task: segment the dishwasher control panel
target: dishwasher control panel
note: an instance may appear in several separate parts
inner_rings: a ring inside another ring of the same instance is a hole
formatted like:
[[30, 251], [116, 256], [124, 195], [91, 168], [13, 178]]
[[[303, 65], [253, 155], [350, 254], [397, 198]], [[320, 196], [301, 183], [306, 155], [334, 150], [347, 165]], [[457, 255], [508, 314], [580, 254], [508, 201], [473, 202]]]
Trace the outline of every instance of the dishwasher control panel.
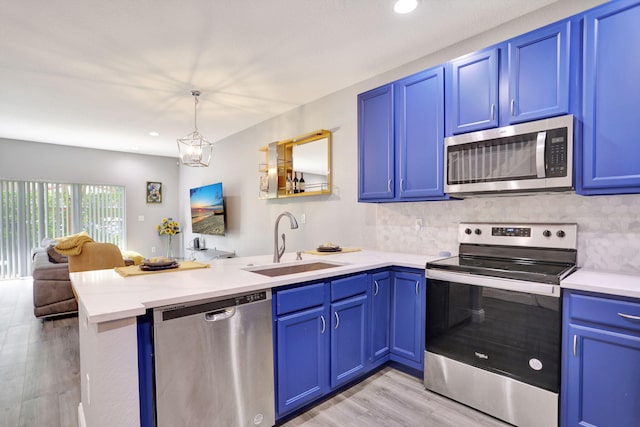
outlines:
[[246, 295], [243, 295], [235, 298], [236, 304], [236, 305], [240, 305], [259, 301], [265, 300], [267, 299], [265, 290], [261, 292], [258, 292]]
[[257, 302], [264, 301], [271, 299], [271, 290], [267, 290], [246, 294], [220, 300], [211, 300], [204, 302], [198, 302], [168, 306], [154, 309], [154, 323], [162, 322], [183, 317], [216, 311]]

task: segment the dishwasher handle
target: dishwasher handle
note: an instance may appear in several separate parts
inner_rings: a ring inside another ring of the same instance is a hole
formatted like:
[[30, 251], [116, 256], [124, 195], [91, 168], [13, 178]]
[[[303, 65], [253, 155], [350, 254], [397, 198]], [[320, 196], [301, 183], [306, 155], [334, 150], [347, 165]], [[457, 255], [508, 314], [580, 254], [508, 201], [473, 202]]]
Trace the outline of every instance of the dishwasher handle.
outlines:
[[228, 308], [219, 310], [211, 312], [205, 314], [205, 320], [209, 322], [213, 322], [223, 320], [230, 318], [235, 315], [236, 311], [236, 306]]

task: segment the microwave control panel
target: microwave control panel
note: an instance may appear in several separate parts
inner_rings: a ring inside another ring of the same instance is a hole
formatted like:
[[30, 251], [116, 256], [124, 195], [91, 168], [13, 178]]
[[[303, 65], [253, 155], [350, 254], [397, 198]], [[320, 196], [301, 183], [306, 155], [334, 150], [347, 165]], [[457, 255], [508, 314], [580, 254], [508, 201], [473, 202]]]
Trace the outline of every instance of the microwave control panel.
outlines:
[[567, 128], [558, 128], [556, 129], [548, 130], [546, 133], [546, 151], [545, 155], [546, 177], [562, 177], [567, 176], [567, 159], [568, 155], [567, 138]]

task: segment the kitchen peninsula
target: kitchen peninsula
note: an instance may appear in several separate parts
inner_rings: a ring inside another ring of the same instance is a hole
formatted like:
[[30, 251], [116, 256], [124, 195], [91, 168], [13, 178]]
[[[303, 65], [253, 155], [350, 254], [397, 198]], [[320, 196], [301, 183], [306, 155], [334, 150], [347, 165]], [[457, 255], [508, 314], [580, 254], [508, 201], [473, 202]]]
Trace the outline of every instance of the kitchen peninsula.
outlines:
[[[268, 290], [290, 289], [292, 285], [303, 283], [339, 282], [367, 272], [395, 269], [413, 271], [423, 277], [425, 264], [439, 257], [434, 256], [372, 251], [364, 251], [321, 256], [304, 254], [304, 261], [295, 261], [295, 254], [285, 253], [281, 266], [318, 262], [337, 264], [333, 267], [308, 272], [269, 277], [248, 270], [273, 266], [271, 255], [234, 258], [212, 261], [210, 268], [162, 273], [124, 278], [112, 270], [72, 273], [71, 277], [79, 302], [80, 353], [81, 364], [81, 402], [78, 409], [80, 426], [141, 426], [141, 398], [139, 375], [138, 344], [140, 331], [138, 320], [153, 308], [180, 305], [196, 301], [216, 299]], [[561, 282], [567, 305], [564, 309], [563, 375], [577, 375], [572, 372], [584, 372], [576, 365], [582, 358], [570, 357], [574, 334], [578, 335], [577, 341], [578, 353], [582, 349], [583, 324], [597, 323], [616, 326], [620, 321], [617, 316], [605, 319], [605, 311], [576, 311], [588, 304], [622, 312], [636, 315], [640, 296], [640, 278], [636, 276], [580, 269]], [[574, 389], [561, 392], [562, 406], [572, 412], [577, 393]], [[581, 387], [584, 382], [574, 377], [566, 385]], [[582, 392], [582, 396], [598, 398], [596, 390], [589, 389], [595, 396]], [[629, 369], [629, 364], [620, 363], [620, 369]], [[635, 337], [625, 338], [635, 346]], [[611, 419], [615, 419], [616, 414], [604, 414]], [[410, 295], [415, 295], [412, 286]], [[378, 273], [370, 275], [375, 279]]]
[[146, 314], [148, 309], [243, 294], [300, 283], [321, 280], [389, 267], [399, 267], [423, 270], [426, 263], [438, 257], [433, 256], [367, 251], [349, 253], [319, 256], [304, 254], [304, 261], [295, 261], [295, 254], [285, 254], [282, 259], [282, 265], [315, 261], [339, 264], [334, 267], [314, 271], [270, 277], [248, 271], [253, 268], [272, 265], [270, 255], [226, 259], [213, 261], [210, 268], [153, 274], [123, 278], [113, 270], [106, 270], [72, 273], [71, 278], [79, 303], [81, 378], [82, 388], [79, 409], [80, 425], [94, 427], [111, 425], [140, 426], [140, 400], [138, 368], [138, 317]]

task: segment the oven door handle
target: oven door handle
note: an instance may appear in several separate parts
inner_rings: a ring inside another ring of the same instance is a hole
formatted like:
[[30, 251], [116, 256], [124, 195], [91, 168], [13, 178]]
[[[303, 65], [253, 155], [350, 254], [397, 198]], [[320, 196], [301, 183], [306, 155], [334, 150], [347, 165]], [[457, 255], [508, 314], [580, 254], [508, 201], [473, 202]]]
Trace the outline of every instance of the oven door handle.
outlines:
[[560, 286], [551, 284], [540, 283], [486, 276], [475, 275], [466, 273], [454, 272], [428, 268], [426, 271], [426, 278], [430, 279], [446, 281], [463, 284], [488, 287], [547, 296], [560, 297]]

